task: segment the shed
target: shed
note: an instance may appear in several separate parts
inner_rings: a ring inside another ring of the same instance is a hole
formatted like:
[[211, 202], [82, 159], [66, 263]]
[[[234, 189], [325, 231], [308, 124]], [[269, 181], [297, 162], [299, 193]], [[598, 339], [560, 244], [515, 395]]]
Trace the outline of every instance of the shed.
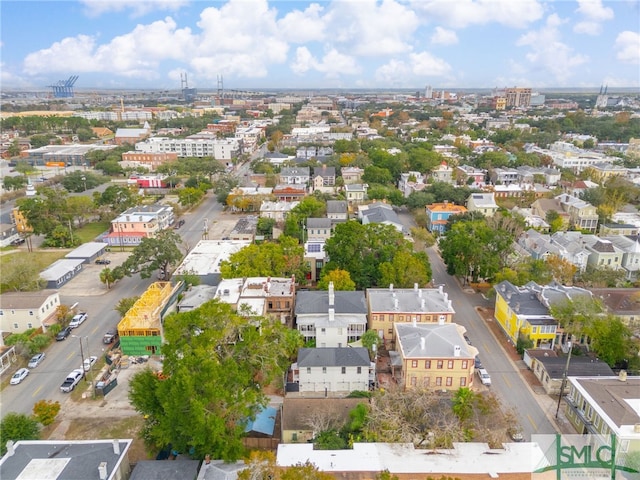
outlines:
[[89, 242], [81, 245], [72, 251], [65, 255], [65, 258], [70, 259], [81, 259], [85, 263], [89, 264], [91, 263], [101, 256], [104, 255], [108, 244], [101, 242]]
[[60, 259], [53, 263], [46, 269], [40, 273], [40, 277], [47, 281], [46, 288], [54, 289], [59, 288], [71, 280], [83, 269], [82, 264], [84, 263], [82, 259]]

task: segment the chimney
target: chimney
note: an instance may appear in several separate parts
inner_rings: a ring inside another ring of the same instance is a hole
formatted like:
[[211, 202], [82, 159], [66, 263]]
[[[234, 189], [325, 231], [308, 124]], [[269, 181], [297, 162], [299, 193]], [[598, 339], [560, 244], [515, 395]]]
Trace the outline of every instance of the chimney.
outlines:
[[329, 322], [334, 322], [335, 318], [335, 311], [333, 308], [329, 308], [328, 312], [329, 316]]
[[627, 380], [627, 371], [625, 370], [620, 370], [619, 375], [619, 380], [622, 382], [626, 382]]
[[448, 298], [448, 293], [444, 293], [444, 301], [447, 302]]
[[107, 478], [107, 462], [101, 462], [98, 467], [99, 479], [102, 480], [106, 480]]
[[414, 316], [412, 320], [412, 326], [415, 328], [417, 328], [417, 318]]
[[424, 337], [420, 337], [420, 346], [421, 350], [425, 350], [426, 346], [426, 338]]
[[329, 300], [329, 306], [332, 307], [334, 306], [335, 302], [335, 297], [334, 286], [333, 282], [330, 282], [329, 285], [328, 296]]
[[12, 440], [8, 440], [6, 444], [7, 450], [7, 455], [9, 456], [13, 456], [15, 453], [14, 445], [14, 441]]
[[390, 284], [389, 285], [389, 291], [393, 291], [393, 283], [392, 283]]
[[636, 424], [634, 424], [634, 428], [633, 429], [634, 433], [640, 433], [640, 423]]
[[416, 291], [417, 292], [419, 288], [419, 284], [418, 283], [414, 283], [414, 291]]
[[454, 348], [454, 357], [460, 357], [461, 351], [461, 347], [459, 345], [455, 345]]
[[115, 455], [120, 455], [120, 449], [119, 440], [115, 439], [113, 441], [113, 450]]
[[397, 310], [398, 310], [399, 307], [398, 306], [399, 302], [398, 298], [394, 298], [394, 309]]
[[422, 293], [423, 295], [422, 289], [419, 289], [418, 292], [418, 297], [421, 298], [422, 298]]
[[443, 285], [439, 285], [438, 290], [441, 295], [443, 292]]
[[425, 300], [423, 297], [421, 300], [421, 310], [424, 311], [425, 309]]
[[439, 325], [444, 325], [445, 323], [445, 315], [439, 315], [438, 324]]

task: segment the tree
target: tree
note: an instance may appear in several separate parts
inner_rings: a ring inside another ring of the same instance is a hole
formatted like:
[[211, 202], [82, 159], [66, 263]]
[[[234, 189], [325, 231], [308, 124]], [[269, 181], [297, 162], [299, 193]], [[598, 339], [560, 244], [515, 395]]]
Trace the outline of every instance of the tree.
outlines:
[[423, 252], [415, 253], [407, 251], [398, 251], [390, 262], [385, 262], [380, 265], [380, 286], [385, 286], [393, 284], [399, 288], [408, 288], [412, 287], [416, 284], [421, 285], [428, 283], [431, 279], [432, 274], [430, 265], [427, 254]]
[[454, 393], [452, 409], [455, 415], [459, 418], [461, 422], [465, 422], [470, 419], [473, 414], [473, 402], [475, 399], [476, 394], [472, 390], [467, 387], [461, 387]]
[[279, 322], [261, 317], [245, 318], [235, 312], [230, 305], [213, 300], [192, 311], [174, 314], [166, 318], [164, 325], [165, 343], [162, 350], [164, 357], [162, 376], [155, 375], [148, 370], [133, 377], [130, 387], [130, 399], [135, 408], [146, 417], [147, 439], [160, 446], [168, 445], [180, 452], [192, 451], [199, 456], [207, 454], [230, 461], [240, 458], [244, 451], [242, 440], [246, 423], [267, 401], [262, 388], [281, 376], [299, 345], [298, 341], [291, 341], [290, 330]]
[[624, 360], [637, 356], [638, 348], [632, 341], [632, 334], [629, 328], [623, 323], [621, 319], [612, 315], [594, 318], [590, 324], [584, 329], [591, 339], [591, 348], [598, 356], [602, 360], [612, 367], [616, 366]]
[[46, 281], [39, 276], [40, 272], [38, 265], [29, 258], [10, 255], [7, 263], [2, 269], [1, 283], [2, 285], [2, 291], [36, 291], [44, 288]]
[[320, 280], [317, 285], [319, 290], [329, 290], [329, 283], [333, 283], [334, 290], [339, 291], [355, 291], [355, 284], [351, 279], [348, 271], [339, 269], [328, 271], [323, 271]]
[[252, 451], [249, 458], [245, 461], [247, 468], [238, 473], [238, 480], [333, 480], [333, 476], [320, 470], [308, 461], [305, 463], [287, 467], [283, 467], [277, 466], [275, 456], [272, 452], [260, 451]]
[[71, 218], [73, 224], [77, 224], [79, 228], [82, 227], [87, 219], [94, 213], [95, 209], [94, 202], [90, 197], [84, 196], [75, 196], [67, 198], [67, 211]]
[[139, 271], [142, 278], [149, 278], [158, 270], [165, 278], [171, 267], [178, 264], [183, 257], [183, 254], [177, 246], [183, 241], [180, 236], [172, 230], [163, 230], [153, 237], [146, 237], [141, 240], [140, 244], [135, 247], [131, 255], [124, 263], [125, 270], [124, 271], [127, 276], [131, 276], [132, 271]]
[[564, 223], [562, 218], [557, 211], [553, 210], [548, 210], [545, 216], [545, 221], [549, 224], [551, 233], [554, 233], [563, 229]]
[[105, 267], [100, 272], [99, 276], [102, 283], [106, 285], [107, 289], [110, 289], [113, 284], [119, 279], [116, 274], [116, 270]]
[[124, 171], [119, 161], [109, 159], [111, 160], [106, 160], [96, 163], [95, 168], [97, 170], [101, 170], [105, 175], [114, 176], [119, 176], [124, 174]]
[[368, 330], [364, 332], [361, 338], [361, 342], [364, 347], [368, 349], [371, 359], [375, 358], [376, 352], [378, 347], [382, 342], [381, 338], [375, 330]]
[[61, 408], [61, 404], [57, 401], [45, 400], [40, 400], [34, 404], [33, 410], [34, 418], [40, 423], [45, 426], [49, 425], [53, 423]]
[[132, 297], [128, 297], [122, 298], [114, 308], [120, 315], [120, 318], [123, 318], [126, 314], [137, 301], [141, 297], [136, 296]]
[[24, 414], [9, 412], [5, 416], [0, 423], [0, 454], [3, 455], [7, 452], [6, 445], [7, 441], [11, 440], [15, 442], [21, 440], [37, 440], [39, 437], [39, 426], [37, 421]]
[[192, 187], [186, 187], [178, 190], [178, 196], [180, 204], [186, 207], [190, 207], [199, 203], [203, 197], [204, 193], [201, 189]]

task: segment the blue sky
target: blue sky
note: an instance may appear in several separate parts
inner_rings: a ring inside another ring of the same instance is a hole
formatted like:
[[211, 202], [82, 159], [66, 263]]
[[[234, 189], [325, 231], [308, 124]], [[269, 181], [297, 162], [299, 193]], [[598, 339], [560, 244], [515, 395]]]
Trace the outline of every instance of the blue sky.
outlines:
[[2, 88], [41, 88], [72, 75], [79, 75], [76, 89], [121, 88], [180, 89], [180, 73], [187, 73], [190, 87], [216, 89], [218, 75], [223, 76], [225, 89], [294, 88], [422, 88], [427, 84], [439, 88], [485, 88], [526, 85], [535, 88], [572, 87], [640, 87], [640, 0], [389, 0], [293, 1], [243, 0], [209, 1], [167, 0], [49, 1], [1, 0], [0, 67]]

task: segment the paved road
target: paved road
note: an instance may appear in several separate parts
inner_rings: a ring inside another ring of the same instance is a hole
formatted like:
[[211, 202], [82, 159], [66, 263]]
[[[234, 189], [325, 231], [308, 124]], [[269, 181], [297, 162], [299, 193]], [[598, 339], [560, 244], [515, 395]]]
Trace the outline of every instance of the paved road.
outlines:
[[[436, 247], [431, 247], [427, 252], [430, 260], [434, 285], [444, 285], [444, 290], [448, 293], [455, 311], [455, 322], [464, 326], [474, 346], [478, 349], [483, 365], [491, 376], [492, 382], [491, 390], [500, 397], [505, 407], [513, 409], [519, 417], [526, 439], [530, 438], [532, 434], [543, 434], [556, 433], [556, 429], [549, 420], [547, 416], [548, 412], [543, 409], [511, 360], [476, 311], [476, 307], [493, 307], [492, 303], [487, 301], [482, 295], [465, 291], [457, 280], [446, 272], [446, 266], [440, 257]], [[404, 211], [398, 215], [403, 224], [409, 228], [415, 226], [412, 216]]]

